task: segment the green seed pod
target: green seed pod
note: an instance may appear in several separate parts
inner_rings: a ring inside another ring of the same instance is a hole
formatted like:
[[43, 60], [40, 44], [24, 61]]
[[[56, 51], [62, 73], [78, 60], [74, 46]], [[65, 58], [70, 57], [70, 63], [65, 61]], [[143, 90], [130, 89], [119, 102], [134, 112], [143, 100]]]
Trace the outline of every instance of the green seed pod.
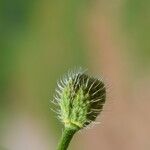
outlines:
[[104, 83], [99, 79], [92, 77], [89, 76], [83, 72], [79, 71], [80, 72], [72, 73], [68, 74], [68, 77], [66, 77], [58, 83], [58, 89], [56, 89], [57, 94], [55, 98], [56, 102], [59, 107], [58, 116], [60, 120], [64, 123], [65, 127], [74, 128], [78, 130], [88, 125], [92, 122], [95, 121], [96, 118], [102, 110], [106, 97], [106, 89]]

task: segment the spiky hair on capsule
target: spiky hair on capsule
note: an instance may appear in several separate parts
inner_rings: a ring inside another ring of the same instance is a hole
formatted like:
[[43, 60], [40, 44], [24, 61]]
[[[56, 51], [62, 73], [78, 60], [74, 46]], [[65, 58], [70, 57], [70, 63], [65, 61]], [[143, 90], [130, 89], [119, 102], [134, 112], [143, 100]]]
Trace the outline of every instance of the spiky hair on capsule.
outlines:
[[102, 80], [100, 79], [95, 78], [88, 75], [84, 71], [78, 70], [80, 71], [76, 71], [68, 73], [64, 78], [57, 83], [58, 86], [56, 90], [56, 96], [54, 97], [56, 105], [59, 105], [58, 116], [62, 123], [67, 127], [78, 129], [78, 130], [90, 124], [90, 123], [95, 121], [97, 116], [99, 115], [103, 108], [106, 98], [106, 89], [104, 84]]

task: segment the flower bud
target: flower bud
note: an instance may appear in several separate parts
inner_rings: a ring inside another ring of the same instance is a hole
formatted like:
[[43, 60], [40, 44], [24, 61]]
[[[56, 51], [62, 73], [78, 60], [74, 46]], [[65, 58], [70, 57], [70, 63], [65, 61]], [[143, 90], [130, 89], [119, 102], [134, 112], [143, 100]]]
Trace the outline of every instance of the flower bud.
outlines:
[[73, 73], [68, 75], [68, 77], [63, 79], [63, 80], [58, 83], [58, 88], [56, 91], [58, 94], [55, 98], [59, 107], [59, 113], [58, 113], [60, 120], [64, 123], [65, 127], [75, 128], [76, 129], [80, 129], [88, 125], [92, 122], [95, 121], [96, 118], [102, 110], [103, 108], [103, 104], [105, 103], [106, 95], [106, 89], [104, 83], [99, 79], [92, 77], [91, 77], [83, 72], [79, 72], [77, 73]]

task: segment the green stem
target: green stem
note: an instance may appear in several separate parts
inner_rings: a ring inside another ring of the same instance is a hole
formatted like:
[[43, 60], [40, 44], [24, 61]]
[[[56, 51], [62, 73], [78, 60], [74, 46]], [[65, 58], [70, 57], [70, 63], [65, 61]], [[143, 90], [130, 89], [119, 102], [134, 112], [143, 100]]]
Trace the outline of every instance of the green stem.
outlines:
[[73, 136], [77, 131], [76, 129], [69, 128], [65, 128], [62, 135], [60, 142], [58, 145], [58, 146], [57, 150], [67, 150], [68, 147], [71, 140]]

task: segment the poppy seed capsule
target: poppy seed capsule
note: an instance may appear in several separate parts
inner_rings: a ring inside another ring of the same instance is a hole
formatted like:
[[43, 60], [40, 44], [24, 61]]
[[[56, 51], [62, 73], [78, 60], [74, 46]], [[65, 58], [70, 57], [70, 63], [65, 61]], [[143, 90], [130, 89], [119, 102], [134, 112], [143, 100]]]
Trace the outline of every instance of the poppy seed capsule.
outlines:
[[78, 73], [73, 73], [69, 75], [68, 74], [68, 79], [66, 78], [58, 83], [58, 88], [56, 91], [58, 94], [55, 98], [60, 108], [59, 109], [58, 116], [60, 120], [64, 123], [65, 127], [68, 127], [78, 129], [78, 130], [86, 126], [92, 122], [95, 121], [96, 118], [102, 110], [106, 97], [106, 89], [104, 83], [99, 79], [93, 78], [84, 73], [80, 72]]

